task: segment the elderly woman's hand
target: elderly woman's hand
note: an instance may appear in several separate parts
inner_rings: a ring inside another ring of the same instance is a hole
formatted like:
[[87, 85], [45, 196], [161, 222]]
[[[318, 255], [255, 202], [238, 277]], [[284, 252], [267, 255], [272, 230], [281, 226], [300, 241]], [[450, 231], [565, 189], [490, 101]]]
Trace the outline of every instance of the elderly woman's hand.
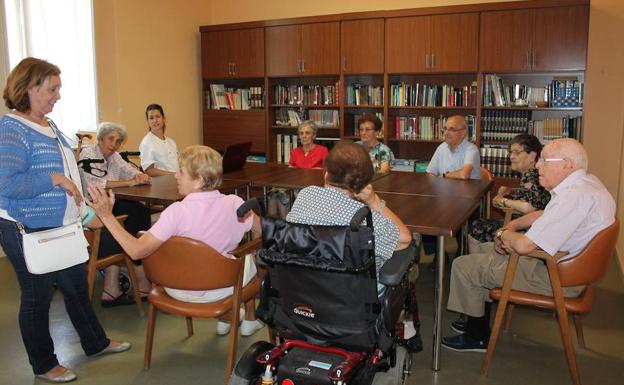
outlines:
[[102, 187], [96, 186], [89, 186], [88, 191], [90, 195], [90, 200], [87, 200], [87, 204], [94, 209], [99, 218], [103, 218], [107, 216], [113, 216], [112, 212], [115, 201], [114, 193], [110, 190], [108, 190], [108, 194]]
[[362, 202], [372, 209], [378, 209], [380, 199], [376, 193], [375, 193], [371, 184], [366, 185], [359, 193], [354, 195], [356, 199]]
[[149, 175], [142, 173], [138, 173], [140, 174], [136, 174], [133, 179], [134, 181], [134, 185], [150, 184], [151, 182], [151, 178]]
[[80, 206], [83, 200], [82, 194], [74, 183], [68, 178], [65, 175], [53, 172], [49, 175], [51, 175], [52, 182], [54, 186], [58, 186], [62, 188], [68, 195], [74, 198], [76, 205]]

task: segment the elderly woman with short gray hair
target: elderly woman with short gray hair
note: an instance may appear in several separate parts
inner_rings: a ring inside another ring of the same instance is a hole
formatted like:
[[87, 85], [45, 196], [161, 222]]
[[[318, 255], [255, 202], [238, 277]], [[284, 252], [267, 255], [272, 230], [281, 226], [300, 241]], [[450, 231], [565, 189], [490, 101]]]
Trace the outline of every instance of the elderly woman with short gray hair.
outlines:
[[[90, 186], [98, 186], [104, 188], [109, 188], [147, 184], [151, 183], [151, 178], [123, 160], [118, 151], [127, 138], [125, 127], [121, 124], [110, 122], [101, 122], [97, 130], [97, 145], [83, 149], [80, 155], [80, 160], [88, 159], [103, 161], [103, 163], [91, 163], [89, 167], [79, 169], [85, 190]], [[115, 215], [129, 215], [124, 225], [127, 231], [134, 235], [151, 227], [150, 209], [138, 201], [117, 200], [113, 211]], [[119, 286], [119, 266], [114, 265], [105, 269], [104, 289], [101, 298], [102, 307], [109, 307], [134, 304], [132, 297], [122, 292]], [[103, 228], [98, 253], [99, 258], [123, 252], [123, 250], [107, 230]], [[139, 290], [146, 295], [151, 289], [151, 285], [145, 276], [141, 266], [137, 266], [135, 270], [139, 281]]]

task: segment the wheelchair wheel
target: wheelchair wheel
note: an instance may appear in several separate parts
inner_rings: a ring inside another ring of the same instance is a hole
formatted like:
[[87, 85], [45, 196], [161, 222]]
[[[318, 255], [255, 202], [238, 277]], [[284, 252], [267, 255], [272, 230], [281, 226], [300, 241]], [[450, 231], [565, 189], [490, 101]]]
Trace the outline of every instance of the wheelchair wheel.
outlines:
[[274, 345], [266, 341], [257, 341], [248, 348], [242, 356], [236, 365], [228, 383], [230, 385], [254, 385], [256, 381], [262, 374], [262, 366], [256, 362], [256, 359], [260, 354], [273, 348]]
[[131, 282], [129, 276], [129, 275], [125, 270], [121, 270], [119, 274], [119, 286], [122, 293], [127, 293], [131, 291]]
[[395, 365], [386, 372], [377, 372], [373, 379], [372, 385], [404, 385], [411, 371], [412, 358], [410, 353], [402, 346], [396, 346], [396, 352]]

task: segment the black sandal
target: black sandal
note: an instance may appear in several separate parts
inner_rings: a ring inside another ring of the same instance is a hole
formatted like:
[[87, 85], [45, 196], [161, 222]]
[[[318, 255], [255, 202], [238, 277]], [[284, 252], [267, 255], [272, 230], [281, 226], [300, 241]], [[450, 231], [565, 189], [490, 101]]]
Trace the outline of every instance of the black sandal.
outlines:
[[126, 306], [135, 304], [134, 299], [130, 296], [125, 293], [123, 293], [116, 297], [113, 297], [111, 294], [104, 290], [105, 294], [114, 299], [108, 300], [101, 300], [101, 306], [105, 308], [120, 306]]

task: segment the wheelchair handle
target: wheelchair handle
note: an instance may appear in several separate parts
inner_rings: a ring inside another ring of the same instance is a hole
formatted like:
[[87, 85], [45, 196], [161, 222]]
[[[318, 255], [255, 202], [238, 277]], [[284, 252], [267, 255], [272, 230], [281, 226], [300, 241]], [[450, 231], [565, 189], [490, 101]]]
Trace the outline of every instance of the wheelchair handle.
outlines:
[[245, 216], [249, 211], [259, 207], [259, 203], [257, 199], [255, 197], [250, 199], [245, 202], [237, 209], [236, 213], [239, 218], [241, 218]]
[[372, 217], [370, 209], [366, 206], [363, 206], [356, 212], [351, 220], [350, 225], [350, 229], [355, 232], [358, 231], [359, 227], [364, 220], [367, 219], [367, 226], [370, 227], [372, 226]]

